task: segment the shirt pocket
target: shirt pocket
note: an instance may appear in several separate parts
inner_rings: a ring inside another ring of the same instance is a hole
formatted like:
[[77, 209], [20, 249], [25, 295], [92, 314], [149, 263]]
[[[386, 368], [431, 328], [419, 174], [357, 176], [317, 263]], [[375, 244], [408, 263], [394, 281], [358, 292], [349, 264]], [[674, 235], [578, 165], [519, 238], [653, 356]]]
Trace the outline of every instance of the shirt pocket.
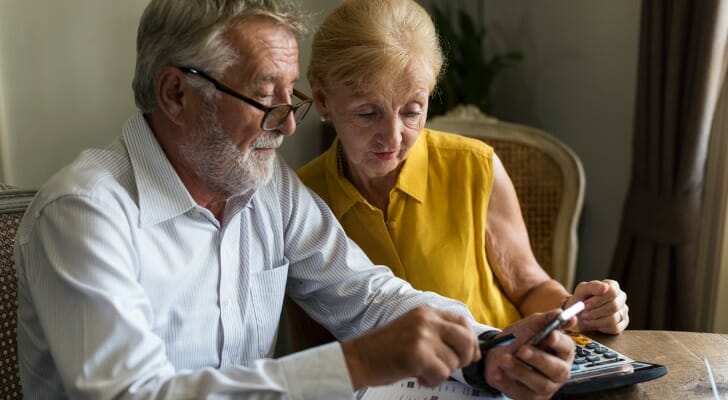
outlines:
[[254, 273], [251, 276], [251, 284], [252, 304], [256, 322], [258, 339], [259, 353], [259, 357], [267, 357], [271, 355], [274, 349], [277, 332], [281, 315], [287, 279], [289, 265], [287, 261], [279, 266]]

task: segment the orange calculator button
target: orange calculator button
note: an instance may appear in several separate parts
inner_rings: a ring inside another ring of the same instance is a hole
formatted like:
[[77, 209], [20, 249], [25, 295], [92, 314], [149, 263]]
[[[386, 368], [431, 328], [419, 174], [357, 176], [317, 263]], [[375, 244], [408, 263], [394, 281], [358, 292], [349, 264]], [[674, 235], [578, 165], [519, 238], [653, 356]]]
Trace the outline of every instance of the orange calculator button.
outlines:
[[592, 342], [592, 340], [578, 333], [570, 333], [570, 335], [574, 341], [578, 344], [582, 346], [586, 345]]

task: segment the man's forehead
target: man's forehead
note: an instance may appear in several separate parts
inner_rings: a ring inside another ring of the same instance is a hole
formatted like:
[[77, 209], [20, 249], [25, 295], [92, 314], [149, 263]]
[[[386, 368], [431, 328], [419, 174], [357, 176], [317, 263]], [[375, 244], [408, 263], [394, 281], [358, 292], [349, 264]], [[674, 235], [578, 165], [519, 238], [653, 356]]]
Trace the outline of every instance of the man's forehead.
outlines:
[[253, 17], [241, 21], [234, 25], [226, 34], [226, 39], [231, 42], [243, 51], [255, 51], [264, 48], [273, 47], [292, 52], [298, 53], [298, 46], [295, 34], [287, 27], [269, 18], [259, 17]]
[[288, 82], [298, 80], [298, 45], [294, 34], [287, 28], [269, 19], [244, 20], [229, 31], [226, 38], [238, 53], [239, 59], [237, 64], [239, 71], [247, 75], [254, 83], [278, 83], [284, 80]]

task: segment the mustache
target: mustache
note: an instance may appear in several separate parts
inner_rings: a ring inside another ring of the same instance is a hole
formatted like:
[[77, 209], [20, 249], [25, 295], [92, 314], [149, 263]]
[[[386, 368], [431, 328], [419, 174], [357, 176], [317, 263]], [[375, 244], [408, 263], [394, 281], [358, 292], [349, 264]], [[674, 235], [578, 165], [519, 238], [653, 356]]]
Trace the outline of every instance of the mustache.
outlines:
[[278, 148], [282, 143], [283, 139], [283, 135], [276, 134], [272, 133], [267, 133], [269, 134], [264, 134], [255, 139], [252, 143], [251, 146], [252, 149], [267, 148]]

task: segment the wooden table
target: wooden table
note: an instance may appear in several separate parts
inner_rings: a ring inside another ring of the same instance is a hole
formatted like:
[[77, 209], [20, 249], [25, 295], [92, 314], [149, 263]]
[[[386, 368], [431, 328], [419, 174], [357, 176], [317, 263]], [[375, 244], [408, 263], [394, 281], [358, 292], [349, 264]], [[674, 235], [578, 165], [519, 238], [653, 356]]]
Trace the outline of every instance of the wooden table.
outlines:
[[668, 370], [666, 375], [658, 379], [633, 385], [628, 387], [585, 396], [574, 397], [580, 399], [651, 399], [657, 400], [670, 399], [690, 400], [697, 399], [714, 399], [703, 358], [707, 357], [711, 365], [721, 399], [728, 399], [728, 335], [724, 334], [666, 331], [650, 331], [628, 330], [619, 335], [604, 335], [589, 333], [588, 336], [636, 360], [666, 365]]

